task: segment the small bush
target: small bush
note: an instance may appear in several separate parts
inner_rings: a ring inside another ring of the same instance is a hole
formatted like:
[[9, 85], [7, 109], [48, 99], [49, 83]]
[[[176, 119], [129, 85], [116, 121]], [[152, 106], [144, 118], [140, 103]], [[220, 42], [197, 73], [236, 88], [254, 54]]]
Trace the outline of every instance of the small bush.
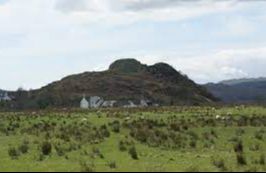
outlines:
[[104, 157], [100, 150], [100, 149], [94, 147], [92, 150], [93, 157], [96, 156], [97, 156], [103, 159]]
[[113, 132], [118, 133], [120, 132], [120, 122], [119, 121], [115, 121], [112, 126], [112, 128]]
[[129, 150], [129, 153], [132, 158], [132, 159], [137, 160], [138, 160], [138, 156], [137, 151], [135, 147], [131, 147]]
[[52, 151], [52, 144], [50, 142], [46, 141], [44, 142], [43, 142], [41, 146], [41, 150], [43, 155], [50, 155]]
[[245, 157], [243, 153], [237, 153], [236, 157], [237, 155], [237, 161], [238, 165], [247, 165], [247, 163]]
[[260, 144], [254, 144], [249, 147], [250, 151], [259, 151], [261, 147]]
[[124, 142], [122, 141], [120, 141], [119, 144], [119, 150], [123, 152], [127, 150], [127, 148]]
[[197, 141], [195, 140], [191, 140], [189, 144], [191, 148], [196, 148], [197, 146]]
[[59, 145], [55, 145], [55, 147], [54, 147], [58, 156], [64, 156], [65, 155], [65, 151], [63, 147], [62, 146], [58, 144]]
[[234, 147], [234, 151], [237, 153], [243, 153], [244, 149], [244, 147], [242, 141], [238, 141]]
[[108, 166], [112, 169], [116, 169], [117, 167], [116, 162], [114, 161], [110, 162], [109, 161]]
[[265, 155], [263, 153], [260, 157], [260, 161], [258, 162], [262, 165], [265, 165], [266, 161], [265, 159]]
[[26, 154], [28, 152], [29, 148], [29, 147], [28, 143], [24, 142], [19, 146], [18, 150], [23, 154]]
[[104, 126], [101, 126], [100, 130], [103, 136], [107, 138], [110, 137], [110, 133], [106, 125], [102, 125]]
[[95, 168], [94, 164], [92, 163], [89, 164], [85, 162], [81, 162], [80, 164], [81, 170], [81, 172], [95, 172], [94, 168]]
[[261, 140], [263, 140], [263, 133], [260, 131], [255, 132], [255, 135], [254, 135], [256, 139]]
[[218, 136], [217, 132], [213, 129], [211, 131], [211, 135], [216, 138], [218, 138]]
[[37, 160], [41, 162], [42, 161], [46, 158], [45, 157], [43, 153], [40, 153]]
[[224, 159], [219, 159], [213, 158], [212, 162], [215, 167], [218, 167], [216, 168], [223, 170], [221, 171], [226, 171], [227, 169], [225, 165]]
[[14, 159], [18, 159], [19, 155], [20, 157], [20, 152], [14, 147], [12, 147], [8, 149], [8, 153], [11, 158]]

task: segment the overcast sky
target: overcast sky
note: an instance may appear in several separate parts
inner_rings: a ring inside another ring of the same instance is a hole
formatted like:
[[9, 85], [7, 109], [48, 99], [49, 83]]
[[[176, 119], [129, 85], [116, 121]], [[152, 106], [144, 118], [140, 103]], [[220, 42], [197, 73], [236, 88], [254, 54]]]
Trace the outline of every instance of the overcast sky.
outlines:
[[0, 58], [1, 66], [0, 89], [16, 89], [21, 86], [25, 88], [38, 88], [53, 81], [58, 80], [67, 75], [87, 71], [95, 71], [107, 69], [110, 63], [119, 58], [135, 58], [144, 63], [151, 64], [162, 61], [170, 64], [187, 75], [198, 83], [215, 82], [226, 79], [235, 78], [266, 76], [266, 1], [260, 0], [0, 0]]

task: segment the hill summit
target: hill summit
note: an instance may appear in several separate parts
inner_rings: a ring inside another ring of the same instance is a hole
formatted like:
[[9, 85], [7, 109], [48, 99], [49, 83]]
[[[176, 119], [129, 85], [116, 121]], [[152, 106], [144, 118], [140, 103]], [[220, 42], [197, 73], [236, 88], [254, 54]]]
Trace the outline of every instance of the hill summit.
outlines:
[[109, 68], [109, 71], [114, 71], [116, 72], [129, 74], [142, 72], [143, 71], [145, 70], [146, 66], [142, 64], [138, 61], [134, 59], [120, 59], [122, 60], [118, 60], [111, 64]]
[[50, 84], [40, 89], [32, 91], [28, 95], [25, 107], [41, 107], [45, 106], [58, 107], [77, 107], [83, 95], [90, 96], [98, 96], [106, 100], [131, 101], [135, 103], [140, 101], [142, 99], [148, 100], [159, 105], [194, 105], [209, 104], [217, 99], [210, 94], [201, 86], [195, 83], [186, 76], [182, 74], [166, 63], [159, 63], [149, 66], [142, 63], [134, 59], [120, 59], [111, 64], [108, 70], [99, 72], [87, 72], [66, 77], [59, 81]]

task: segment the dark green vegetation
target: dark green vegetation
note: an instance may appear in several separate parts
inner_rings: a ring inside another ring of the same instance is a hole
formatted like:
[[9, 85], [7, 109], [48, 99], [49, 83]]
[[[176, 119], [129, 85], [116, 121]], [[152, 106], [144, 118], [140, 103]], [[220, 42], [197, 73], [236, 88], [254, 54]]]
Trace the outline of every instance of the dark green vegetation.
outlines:
[[208, 84], [204, 86], [208, 89], [209, 93], [210, 92], [215, 96], [219, 98], [223, 101], [227, 103], [244, 104], [258, 104], [265, 105], [266, 103], [266, 79], [264, 78], [259, 78], [257, 79], [246, 79], [234, 80], [224, 81], [220, 83], [216, 84]]
[[205, 105], [213, 103], [216, 99], [212, 95], [208, 93], [204, 87], [199, 86], [169, 65], [164, 63], [160, 63], [150, 66], [144, 65], [133, 59], [127, 59], [114, 62], [107, 71], [99, 72], [87, 72], [80, 74], [69, 76], [59, 81], [53, 83], [38, 90], [28, 91], [20, 91], [12, 93], [16, 98], [11, 104], [13, 108], [23, 109], [36, 108], [59, 107], [78, 107], [81, 99], [84, 94], [88, 96], [99, 96], [107, 100], [111, 100], [126, 101], [130, 100], [137, 103], [142, 99], [146, 99], [150, 100], [154, 103], [162, 105]]
[[49, 111], [22, 113], [0, 113], [0, 171], [82, 171], [86, 172], [101, 171], [194, 171], [265, 171], [266, 123], [266, 109], [259, 107], [216, 108], [208, 107], [164, 107], [160, 108], [134, 109], [108, 109], [85, 111]]

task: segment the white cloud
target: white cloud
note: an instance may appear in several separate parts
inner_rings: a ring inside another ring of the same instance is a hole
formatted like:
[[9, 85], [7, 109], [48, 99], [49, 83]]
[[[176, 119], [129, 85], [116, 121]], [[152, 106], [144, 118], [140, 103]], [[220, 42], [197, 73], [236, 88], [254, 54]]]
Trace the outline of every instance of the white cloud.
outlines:
[[237, 9], [238, 8], [242, 8], [241, 4], [235, 3], [235, 1], [219, 0], [218, 1], [214, 0], [74, 0], [55, 0], [55, 9], [68, 14], [69, 16], [78, 18], [78, 20], [93, 21], [100, 21], [108, 24], [109, 23], [114, 24], [116, 23], [121, 24], [126, 23], [126, 24], [138, 21], [148, 20], [157, 21], [162, 21], [169, 20], [178, 21], [190, 18], [202, 16], [207, 14], [223, 12]]
[[129, 12], [137, 12], [154, 10], [171, 9], [175, 9], [179, 7], [197, 7], [210, 6], [214, 7], [218, 4], [220, 6], [226, 7], [230, 5], [231, 6], [238, 4], [239, 0], [74, 0], [76, 1], [70, 0], [57, 0], [56, 3], [56, 9], [61, 10], [65, 12], [70, 12], [85, 11], [85, 10], [89, 11], [93, 11], [98, 10], [102, 11], [106, 10], [116, 12], [126, 11]]
[[266, 63], [266, 47], [259, 48], [251, 48], [231, 49], [223, 50], [212, 53], [205, 55], [201, 55], [197, 56], [197, 55], [185, 57], [179, 56], [174, 57], [172, 54], [172, 58], [168, 58], [168, 62], [174, 64], [177, 69], [179, 69], [190, 76], [191, 78], [200, 83], [213, 82], [217, 82], [226, 79], [238, 78], [253, 77], [259, 77], [266, 76], [266, 71], [265, 67]]

